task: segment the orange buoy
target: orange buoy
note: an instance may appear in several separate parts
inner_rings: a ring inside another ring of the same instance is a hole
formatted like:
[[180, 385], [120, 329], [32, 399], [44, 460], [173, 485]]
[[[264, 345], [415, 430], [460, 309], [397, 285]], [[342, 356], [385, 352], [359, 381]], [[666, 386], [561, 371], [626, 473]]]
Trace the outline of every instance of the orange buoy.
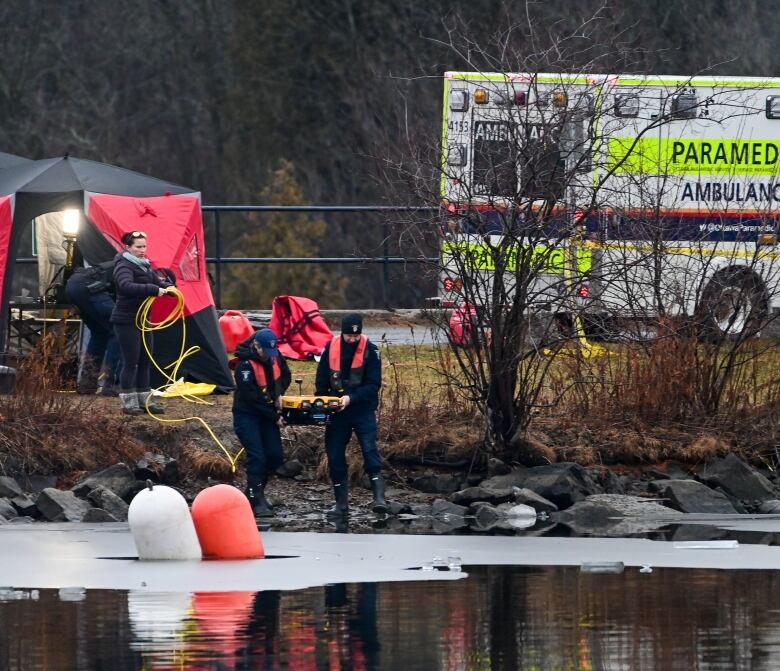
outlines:
[[264, 548], [249, 501], [237, 488], [226, 484], [219, 484], [206, 488], [198, 494], [192, 503], [191, 514], [204, 557], [214, 559], [258, 559], [264, 557]]

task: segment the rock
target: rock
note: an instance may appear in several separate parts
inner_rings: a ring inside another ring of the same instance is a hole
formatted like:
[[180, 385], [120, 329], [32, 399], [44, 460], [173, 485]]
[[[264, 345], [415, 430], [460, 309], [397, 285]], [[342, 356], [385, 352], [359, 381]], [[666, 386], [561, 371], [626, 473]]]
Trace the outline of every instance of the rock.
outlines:
[[53, 475], [41, 475], [33, 474], [25, 477], [22, 482], [22, 486], [25, 491], [33, 493], [39, 493], [46, 488], [56, 488], [57, 482], [57, 477]]
[[40, 493], [36, 502], [38, 508], [44, 518], [49, 521], [70, 521], [72, 522], [81, 521], [86, 512], [91, 506], [86, 502], [78, 498], [73, 491], [64, 491], [51, 488], [46, 488]]
[[[127, 515], [129, 507], [125, 501], [111, 491], [102, 486], [97, 486], [92, 490], [88, 496], [88, 500], [97, 508], [101, 509], [111, 516], [114, 521], [127, 521]], [[90, 520], [93, 521], [104, 521], [102, 520]]]
[[478, 486], [476, 487], [471, 487], [455, 492], [451, 497], [452, 502], [458, 504], [466, 506], [478, 501], [484, 501], [495, 505], [513, 500], [515, 495], [515, 490], [512, 488], [495, 489]]
[[127, 492], [125, 496], [121, 497], [126, 503], [130, 503], [137, 493], [142, 490], [147, 488], [146, 482], [138, 480], [133, 482], [129, 487]]
[[420, 491], [428, 493], [449, 495], [460, 489], [462, 481], [461, 477], [453, 474], [441, 475], [430, 473], [426, 473], [425, 475], [412, 479], [411, 486]]
[[33, 523], [37, 520], [30, 516], [20, 516], [12, 519], [9, 522], [13, 524], [22, 524]]
[[480, 506], [476, 511], [474, 517], [475, 524], [478, 529], [485, 530], [489, 529], [500, 521], [501, 517], [500, 513], [492, 506], [488, 504], [489, 505]]
[[84, 515], [82, 519], [82, 523], [92, 523], [115, 522], [119, 521], [108, 512], [100, 508], [89, 508]]
[[449, 534], [458, 529], [463, 528], [468, 526], [468, 522], [464, 517], [452, 515], [449, 515], [445, 517], [434, 517], [431, 523], [431, 531], [435, 534]]
[[304, 468], [300, 461], [294, 459], [287, 461], [280, 466], [275, 471], [278, 476], [286, 478], [296, 478], [304, 469]]
[[724, 539], [731, 536], [731, 532], [709, 525], [703, 525], [681, 524], [672, 529], [668, 536], [668, 540], [678, 542], [704, 541]]
[[39, 512], [34, 500], [25, 494], [20, 495], [9, 500], [17, 511], [19, 515], [24, 516], [38, 517]]
[[515, 504], [513, 505], [509, 505], [506, 509], [502, 506], [498, 509], [507, 517], [517, 517], [532, 518], [535, 520], [537, 516], [536, 510], [530, 506], [522, 504]]
[[513, 488], [515, 501], [532, 507], [538, 512], [554, 512], [558, 511], [558, 507], [553, 503], [529, 489], [525, 488], [518, 488]]
[[137, 460], [133, 473], [135, 478], [144, 482], [148, 479], [156, 483], [160, 483], [168, 485], [175, 485], [180, 481], [180, 477], [177, 460], [164, 455], [147, 452], [142, 459]]
[[579, 534], [592, 535], [620, 536], [651, 531], [667, 524], [670, 518], [682, 517], [680, 513], [669, 509], [655, 502], [631, 496], [611, 494], [589, 496], [586, 500], [578, 502], [569, 508], [555, 515], [556, 521], [573, 529]]
[[14, 478], [4, 476], [0, 476], [0, 497], [11, 498], [22, 495], [23, 494], [23, 490]]
[[669, 480], [659, 482], [663, 486], [660, 492], [663, 497], [669, 499], [671, 507], [685, 513], [735, 514], [736, 510], [727, 497], [694, 480]]
[[0, 498], [0, 516], [4, 517], [7, 520], [18, 516], [18, 513], [16, 509], [8, 498]]
[[82, 498], [86, 498], [91, 491], [98, 486], [102, 486], [111, 491], [121, 498], [127, 500], [126, 497], [133, 488], [137, 481], [129, 467], [123, 463], [118, 463], [103, 470], [84, 479], [75, 485], [72, 490], [76, 495]]
[[505, 475], [511, 472], [511, 467], [499, 459], [495, 458], [488, 458], [487, 471], [489, 477], [501, 475]]
[[410, 511], [410, 507], [400, 502], [387, 499], [388, 507], [388, 515], [395, 516], [400, 514], [405, 513]]
[[592, 494], [597, 493], [597, 487], [583, 467], [573, 463], [563, 462], [525, 469], [517, 469], [508, 475], [495, 477], [484, 481], [481, 486], [488, 488], [516, 487], [529, 489], [552, 502], [561, 509], [566, 508]]
[[760, 505], [758, 511], [763, 514], [780, 514], [780, 500], [776, 499], [772, 499], [762, 502]]
[[700, 475], [700, 479], [709, 486], [720, 488], [730, 496], [737, 500], [744, 501], [763, 501], [777, 498], [776, 494], [772, 485], [768, 480], [731, 452], [724, 458], [705, 468]]
[[442, 499], [436, 499], [431, 506], [431, 515], [436, 518], [457, 517], [463, 517], [468, 513], [468, 508]]
[[418, 517], [431, 517], [431, 504], [410, 504], [410, 514], [414, 515]]

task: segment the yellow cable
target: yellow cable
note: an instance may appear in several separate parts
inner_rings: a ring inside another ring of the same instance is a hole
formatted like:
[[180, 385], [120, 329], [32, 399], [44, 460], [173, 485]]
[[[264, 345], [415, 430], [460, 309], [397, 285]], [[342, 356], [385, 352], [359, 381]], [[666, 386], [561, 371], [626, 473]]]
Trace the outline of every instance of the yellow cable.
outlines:
[[[156, 322], [151, 320], [150, 313], [153, 302], [158, 297], [149, 297], [142, 304], [137, 312], [135, 325], [141, 333], [144, 348], [150, 360], [154, 366], [166, 380], [166, 383], [154, 390], [163, 392], [172, 386], [178, 378], [178, 371], [184, 359], [200, 350], [200, 346], [195, 346], [185, 349], [186, 341], [186, 322], [184, 318], [184, 296], [176, 287], [169, 287], [168, 292], [176, 298], [177, 302], [173, 310], [161, 320]], [[174, 361], [163, 368], [156, 362], [147, 342], [146, 333], [162, 330], [171, 326], [180, 320], [182, 324], [182, 335], [179, 356]], [[180, 423], [192, 420], [198, 420], [227, 457], [231, 465], [231, 470], [235, 473], [238, 460], [243, 452], [243, 447], [234, 458], [221, 442], [208, 424], [202, 417], [193, 416], [177, 419], [163, 418], [152, 413], [149, 409], [151, 394], [146, 398], [145, 409], [148, 415], [162, 423]], [[214, 405], [195, 396], [185, 395], [180, 396], [190, 402], [210, 405]], [[170, 373], [165, 371], [171, 369]]]

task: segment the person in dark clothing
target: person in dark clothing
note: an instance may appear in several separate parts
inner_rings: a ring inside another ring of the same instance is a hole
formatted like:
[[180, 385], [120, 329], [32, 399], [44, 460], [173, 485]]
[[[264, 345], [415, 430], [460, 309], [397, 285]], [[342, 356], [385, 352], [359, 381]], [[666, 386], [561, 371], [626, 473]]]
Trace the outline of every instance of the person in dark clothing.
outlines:
[[78, 394], [94, 394], [98, 389], [98, 379], [102, 370], [107, 378], [100, 393], [105, 396], [116, 396], [114, 388], [120, 360], [119, 347], [110, 320], [111, 315], [115, 304], [112, 279], [114, 264], [113, 261], [90, 267], [76, 269], [66, 283], [66, 299], [77, 307], [83, 324], [89, 329], [89, 338], [76, 389]]
[[[146, 254], [147, 247], [146, 234], [140, 230], [123, 234], [122, 241], [126, 250], [115, 257], [114, 278], [117, 300], [110, 319], [121, 351], [122, 367], [120, 378], [120, 398], [123, 411], [127, 414], [141, 414], [146, 409], [155, 414], [164, 413], [163, 409], [153, 402], [150, 387], [151, 362], [142, 341], [142, 333], [136, 326], [136, 315], [143, 302], [149, 297], [161, 296], [172, 291], [176, 279], [170, 271], [165, 271], [164, 277], [152, 268]], [[152, 347], [151, 334], [147, 334], [147, 342], [151, 351]]]
[[362, 453], [365, 472], [369, 477], [373, 494], [372, 510], [379, 514], [385, 514], [388, 508], [384, 495], [384, 480], [382, 472], [382, 462], [376, 446], [376, 435], [377, 429], [375, 412], [378, 406], [378, 396], [381, 385], [381, 363], [379, 349], [362, 334], [362, 318], [357, 314], [349, 314], [342, 320], [341, 335], [334, 338], [326, 347], [319, 362], [316, 375], [316, 394], [322, 395], [340, 396], [342, 410], [333, 415], [326, 427], [325, 442], [330, 476], [334, 489], [336, 504], [327, 514], [332, 517], [339, 517], [348, 515], [348, 493], [346, 449], [353, 433], [357, 435]]
[[236, 386], [232, 406], [234, 430], [247, 454], [247, 483], [246, 494], [255, 515], [259, 517], [270, 517], [275, 513], [265, 497], [265, 490], [269, 477], [283, 462], [280, 427], [284, 425], [281, 410], [281, 397], [290, 385], [291, 373], [284, 359], [278, 351], [276, 334], [268, 328], [259, 331], [235, 349], [238, 360], [234, 373]]

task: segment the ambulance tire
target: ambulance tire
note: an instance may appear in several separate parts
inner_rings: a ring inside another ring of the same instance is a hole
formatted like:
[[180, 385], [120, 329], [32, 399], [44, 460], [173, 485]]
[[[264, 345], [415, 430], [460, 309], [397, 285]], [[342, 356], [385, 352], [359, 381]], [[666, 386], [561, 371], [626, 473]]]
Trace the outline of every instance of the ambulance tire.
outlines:
[[758, 275], [749, 269], [736, 267], [723, 270], [716, 273], [703, 291], [696, 317], [701, 338], [710, 342], [733, 342], [757, 336], [766, 324], [768, 313], [768, 301], [763, 284]]

